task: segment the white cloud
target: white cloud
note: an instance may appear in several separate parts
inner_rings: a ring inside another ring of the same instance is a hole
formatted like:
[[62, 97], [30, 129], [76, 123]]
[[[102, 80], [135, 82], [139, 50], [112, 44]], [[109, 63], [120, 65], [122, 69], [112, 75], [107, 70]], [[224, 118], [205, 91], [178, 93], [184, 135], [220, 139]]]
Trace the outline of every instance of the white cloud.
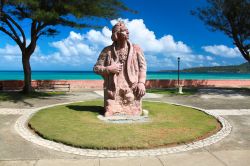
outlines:
[[214, 66], [220, 66], [220, 64], [216, 62], [212, 62], [211, 65]]
[[1, 56], [0, 65], [0, 71], [1, 69], [8, 70], [13, 68], [17, 69], [20, 69], [22, 64], [21, 63], [21, 53], [20, 49], [17, 45], [13, 45], [7, 44], [4, 46], [6, 47], [0, 48], [0, 58]]
[[[131, 41], [135, 43], [140, 45], [145, 52], [160, 53], [167, 53], [174, 52], [187, 53], [191, 52], [191, 49], [185, 44], [181, 41], [175, 41], [172, 35], [166, 35], [158, 39], [156, 37], [155, 33], [147, 28], [142, 19], [135, 19], [130, 21], [127, 19], [118, 19], [123, 21], [125, 21], [124, 22], [129, 30], [130, 34], [130, 37]], [[111, 23], [113, 26], [119, 20], [112, 20]]]
[[17, 46], [19, 45], [14, 45], [6, 44], [6, 46], [2, 48], [0, 48], [0, 55], [1, 59], [0, 64], [0, 69], [3, 68], [3, 69], [14, 68], [20, 68], [21, 66], [21, 52], [19, 47]]
[[[2, 57], [10, 61], [13, 60], [15, 60], [17, 58], [21, 58], [21, 54], [22, 54], [20, 49], [18, 45], [14, 45], [6, 44], [7, 45], [3, 48], [0, 48], [0, 56], [4, 56]], [[34, 54], [39, 54], [40, 52], [40, 48], [41, 47], [37, 46], [35, 51]]]
[[[147, 28], [142, 19], [132, 19], [134, 20], [123, 19], [129, 30], [130, 34], [130, 41], [141, 46], [144, 51], [145, 56], [148, 63], [149, 70], [169, 69], [170, 68], [175, 69], [177, 65], [177, 57], [181, 57], [181, 65], [183, 68], [195, 66], [202, 64], [207, 64], [207, 61], [213, 61], [213, 57], [193, 53], [190, 47], [182, 41], [176, 41], [171, 34], [165, 35], [158, 38], [155, 33]], [[48, 55], [43, 54], [38, 46], [34, 54], [31, 58], [32, 64], [35, 66], [43, 66], [55, 68], [63, 65], [66, 71], [68, 67], [73, 67], [77, 66], [85, 70], [90, 70], [96, 61], [99, 54], [104, 47], [112, 44], [111, 35], [112, 34], [111, 30], [105, 27], [100, 31], [92, 29], [82, 34], [71, 31], [68, 37], [64, 39], [50, 43], [50, 46], [56, 48], [57, 51]], [[21, 54], [19, 49], [17, 46], [7, 45], [2, 50], [0, 47], [0, 54], [4, 53], [15, 54], [13, 55]], [[4, 57], [6, 61], [13, 61], [16, 59], [9, 56]], [[113, 25], [118, 21], [116, 20], [112, 20], [111, 23]], [[39, 69], [43, 71], [43, 68]]]
[[90, 30], [86, 35], [84, 35], [88, 41], [89, 41], [96, 45], [105, 46], [112, 44], [111, 37], [112, 32], [106, 27], [105, 26], [102, 30], [102, 32], [94, 30]]
[[0, 48], [0, 55], [7, 55], [12, 56], [12, 55], [16, 56], [17, 55], [21, 55], [21, 51], [19, 47], [17, 46], [19, 45], [13, 45], [15, 46], [7, 44], [6, 45], [4, 48]]
[[[181, 41], [175, 41], [173, 35], [165, 35], [158, 39], [157, 38], [153, 31], [151, 31], [147, 28], [142, 19], [136, 19], [129, 21], [127, 18], [122, 21], [124, 21], [129, 30], [130, 34], [130, 41], [137, 44], [141, 46], [144, 51], [150, 68], [153, 68], [161, 66], [165, 66], [165, 68], [172, 67], [174, 66], [173, 60], [174, 62], [177, 57], [182, 57], [183, 62], [187, 61], [191, 62], [195, 62], [195, 56], [191, 54], [191, 49], [185, 44]], [[77, 59], [83, 63], [76, 63], [80, 65], [85, 63], [89, 63], [93, 65], [97, 59], [98, 55], [105, 46], [112, 44], [111, 35], [112, 34], [111, 30], [105, 27], [101, 31], [93, 30], [93, 29], [83, 34], [76, 33], [72, 31], [67, 38], [60, 41], [54, 42], [51, 43], [51, 46], [57, 48], [60, 53], [60, 57], [70, 57], [76, 61]], [[112, 20], [111, 23], [113, 25], [118, 21], [116, 20]], [[164, 57], [159, 57], [159, 55], [164, 55]], [[58, 59], [59, 62], [59, 56]]]
[[[165, 69], [170, 68], [175, 68], [177, 64], [177, 57], [181, 57], [181, 62], [183, 67], [188, 67], [198, 63], [204, 62], [206, 61], [206, 57], [202, 55], [197, 55], [193, 54], [191, 48], [186, 44], [182, 41], [175, 41], [174, 37], [170, 34], [157, 38], [154, 32], [149, 30], [144, 23], [142, 19], [135, 19], [130, 21], [127, 19], [118, 19], [124, 21], [129, 30], [130, 34], [130, 39], [132, 42], [137, 44], [141, 46], [148, 60], [148, 66], [156, 69], [159, 67], [165, 67]], [[119, 20], [112, 20], [111, 23], [113, 26]], [[151, 55], [150, 57], [146, 55]]]
[[155, 68], [157, 65], [157, 70], [162, 70], [166, 69], [170, 67], [174, 67], [175, 66], [173, 61], [171, 60], [173, 59], [167, 58], [160, 58], [154, 55], [152, 55], [146, 54], [145, 57], [147, 62], [147, 66], [150, 68]]
[[197, 55], [197, 59], [202, 60], [204, 60], [206, 58], [202, 55]]
[[69, 36], [67, 38], [60, 41], [50, 43], [52, 44], [50, 45], [58, 49], [60, 53], [64, 56], [74, 56], [81, 55], [81, 54], [89, 56], [95, 54], [96, 52], [88, 45], [84, 43], [84, 36], [83, 36], [79, 33], [74, 33], [76, 32], [71, 31]]
[[210, 56], [206, 56], [206, 60], [210, 61], [215, 60]]
[[229, 58], [234, 58], [240, 56], [240, 53], [237, 47], [233, 48], [230, 48], [224, 45], [215, 45], [211, 46], [204, 46], [202, 47], [205, 51], [210, 53], [216, 55]]

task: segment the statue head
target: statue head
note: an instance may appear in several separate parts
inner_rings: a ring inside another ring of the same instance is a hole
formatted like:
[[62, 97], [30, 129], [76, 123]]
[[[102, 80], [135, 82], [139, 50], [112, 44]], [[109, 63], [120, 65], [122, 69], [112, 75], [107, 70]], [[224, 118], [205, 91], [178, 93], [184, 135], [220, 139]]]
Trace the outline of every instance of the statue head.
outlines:
[[129, 33], [127, 27], [126, 27], [124, 22], [120, 21], [114, 25], [112, 29], [112, 34], [111, 38], [113, 42], [114, 40], [114, 42], [118, 40], [119, 36], [120, 35], [124, 36], [126, 39], [127, 41], [129, 37]]

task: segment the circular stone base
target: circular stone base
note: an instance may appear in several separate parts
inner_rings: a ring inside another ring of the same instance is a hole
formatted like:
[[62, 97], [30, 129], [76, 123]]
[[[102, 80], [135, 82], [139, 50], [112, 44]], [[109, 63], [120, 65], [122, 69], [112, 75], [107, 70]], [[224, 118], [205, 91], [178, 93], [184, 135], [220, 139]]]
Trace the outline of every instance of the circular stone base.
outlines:
[[105, 122], [110, 123], [141, 123], [150, 122], [150, 120], [148, 116], [148, 110], [143, 110], [142, 112], [142, 116], [137, 116], [121, 115], [116, 115], [108, 117], [106, 117], [102, 115], [98, 115], [97, 118]]

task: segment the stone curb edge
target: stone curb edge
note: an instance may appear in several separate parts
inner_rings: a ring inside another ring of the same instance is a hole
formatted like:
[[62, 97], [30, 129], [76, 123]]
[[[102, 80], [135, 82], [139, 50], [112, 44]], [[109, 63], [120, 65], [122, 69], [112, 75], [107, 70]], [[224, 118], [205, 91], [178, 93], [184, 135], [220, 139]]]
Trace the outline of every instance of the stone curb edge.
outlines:
[[[103, 158], [110, 157], [108, 158], [125, 157], [135, 157], [152, 156], [156, 156], [169, 154], [191, 150], [205, 147], [213, 144], [221, 140], [225, 137], [231, 133], [232, 127], [227, 120], [222, 117], [218, 115], [213, 114], [203, 109], [186, 105], [179, 104], [166, 102], [161, 103], [166, 103], [171, 104], [193, 108], [206, 113], [213, 116], [221, 123], [222, 127], [220, 131], [213, 135], [204, 139], [186, 144], [181, 145], [173, 147], [142, 150], [101, 150], [85, 149], [77, 148], [44, 139], [40, 137], [29, 129], [27, 124], [32, 115], [42, 109], [51, 107], [79, 102], [85, 102], [83, 101], [75, 101], [73, 102], [55, 104], [38, 108], [25, 113], [20, 117], [17, 120], [14, 127], [18, 134], [28, 141], [53, 150], [89, 157], [98, 157]], [[156, 102], [160, 102], [162, 101], [154, 101], [146, 100], [145, 101]]]

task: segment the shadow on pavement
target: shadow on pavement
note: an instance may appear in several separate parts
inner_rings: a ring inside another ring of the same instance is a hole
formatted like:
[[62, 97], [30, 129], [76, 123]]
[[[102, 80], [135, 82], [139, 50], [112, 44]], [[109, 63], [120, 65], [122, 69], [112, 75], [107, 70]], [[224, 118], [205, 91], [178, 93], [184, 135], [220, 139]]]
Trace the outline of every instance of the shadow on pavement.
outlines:
[[58, 92], [33, 92], [27, 95], [28, 94], [24, 94], [19, 91], [10, 91], [6, 92], [0, 92], [0, 101], [6, 101], [16, 103], [21, 102], [31, 107], [34, 105], [27, 101], [27, 99], [48, 99], [48, 97], [58, 96], [60, 95], [64, 95], [64, 93]]

